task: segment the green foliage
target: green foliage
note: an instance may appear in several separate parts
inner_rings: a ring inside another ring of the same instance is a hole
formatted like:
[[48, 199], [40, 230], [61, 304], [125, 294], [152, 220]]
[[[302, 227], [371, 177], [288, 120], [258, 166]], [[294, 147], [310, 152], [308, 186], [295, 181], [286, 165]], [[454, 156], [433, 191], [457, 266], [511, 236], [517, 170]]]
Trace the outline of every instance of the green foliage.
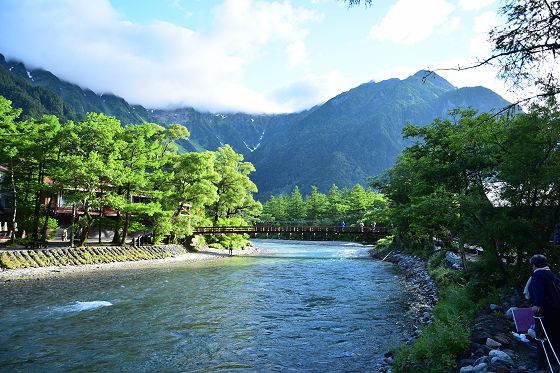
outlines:
[[[230, 248], [235, 250], [243, 248], [249, 244], [249, 235], [245, 234], [232, 234], [228, 235], [220, 235], [208, 236], [205, 238], [207, 243], [212, 247], [222, 249], [230, 249]], [[240, 217], [233, 217], [228, 219], [220, 218], [217, 223], [218, 226], [246, 226], [247, 222]]]
[[385, 252], [389, 250], [393, 243], [394, 238], [395, 237], [391, 235], [380, 239], [376, 242], [375, 246], [375, 250], [381, 252]]
[[[157, 243], [169, 236], [171, 242], [179, 242], [192, 234], [195, 226], [212, 224], [207, 215], [215, 222], [242, 217], [246, 221], [253, 221], [261, 212], [262, 206], [252, 198], [257, 188], [248, 176], [255, 168], [227, 145], [215, 152], [177, 154], [175, 142], [189, 136], [188, 129], [175, 123], [167, 128], [151, 123], [122, 127], [118, 119], [102, 114], [88, 113], [82, 121], [60, 123], [56, 117], [48, 116], [15, 122], [22, 111], [12, 108], [11, 102], [0, 96], [0, 165], [8, 165], [12, 177], [2, 177], [3, 189], [11, 192], [20, 230], [30, 232], [33, 240], [44, 239], [47, 231], [56, 228], [56, 219], [46, 219], [54, 208], [56, 194], [63, 194], [65, 202], [63, 207], [75, 207], [84, 213], [74, 226], [81, 229], [80, 246], [85, 246], [89, 232], [95, 222], [107, 227], [108, 219], [97, 214], [99, 210], [109, 209], [119, 213], [111, 221], [114, 226], [114, 244], [124, 243], [130, 230], [152, 231]], [[226, 247], [239, 246], [244, 239], [234, 238]], [[91, 261], [91, 258], [76, 258], [77, 262]]]
[[[403, 133], [416, 142], [406, 149], [394, 167], [375, 183], [390, 201], [389, 217], [395, 224], [398, 241], [426, 257], [430, 257], [429, 272], [440, 288], [440, 300], [433, 310], [433, 323], [426, 327], [412, 346], [400, 348], [395, 357], [395, 370], [402, 372], [441, 372], [454, 370], [456, 357], [468, 346], [471, 322], [477, 307], [499, 298], [500, 288], [506, 284], [523, 285], [530, 272], [526, 260], [534, 253], [544, 249], [546, 254], [558, 252], [550, 242], [559, 224], [560, 186], [558, 176], [560, 172], [560, 113], [557, 106], [533, 107], [529, 113], [521, 113], [513, 116], [495, 117], [485, 114], [478, 115], [470, 110], [453, 112], [454, 120], [437, 120], [425, 127], [408, 125]], [[461, 250], [464, 243], [475, 244], [484, 247], [484, 254], [469, 264], [468, 271], [458, 272], [445, 267], [443, 253], [433, 256], [433, 237], [441, 239], [447, 249]], [[508, 264], [514, 256], [518, 260], [515, 268]], [[550, 254], [553, 263], [555, 256]]]
[[253, 194], [257, 192], [257, 188], [248, 175], [256, 170], [250, 162], [243, 162], [243, 155], [236, 153], [230, 145], [225, 145], [216, 151], [216, 157], [214, 167], [220, 178], [213, 184], [217, 189], [217, 199], [212, 205], [212, 213], [214, 217], [214, 222], [217, 223], [220, 218], [229, 218], [241, 215], [246, 220], [252, 220], [262, 212], [262, 205], [253, 199]]
[[523, 259], [518, 261], [518, 273], [527, 258], [540, 249], [552, 253], [550, 242], [559, 223], [560, 187], [558, 176], [560, 172], [560, 153], [557, 145], [560, 141], [560, 116], [556, 107], [533, 107], [531, 112], [510, 117], [493, 117], [487, 114], [478, 115], [472, 110], [454, 111], [455, 120], [436, 120], [430, 125], [423, 127], [409, 125], [404, 129], [405, 136], [415, 138], [416, 142], [405, 150], [395, 166], [375, 183], [391, 202], [390, 218], [397, 228], [398, 240], [422, 255], [429, 256], [433, 250], [432, 237], [442, 238], [446, 247], [460, 247], [464, 243], [480, 245], [489, 253], [487, 258], [496, 258], [497, 276], [508, 278], [508, 270], [503, 263], [509, 256], [516, 255]]
[[319, 192], [317, 188], [313, 186], [310, 195], [303, 198], [297, 185], [290, 196], [285, 195], [273, 196], [263, 205], [262, 223], [322, 225], [337, 225], [343, 220], [348, 225], [356, 225], [362, 222], [369, 225], [375, 222], [380, 226], [385, 226], [389, 225], [388, 214], [388, 200], [382, 195], [369, 188], [365, 190], [361, 185], [357, 185], [353, 188], [340, 191], [337, 186], [333, 185], [328, 195]]
[[469, 345], [470, 329], [476, 309], [476, 304], [470, 296], [465, 288], [454, 286], [449, 286], [440, 295], [440, 300], [433, 310], [433, 323], [423, 329], [421, 334], [413, 345], [400, 348], [396, 353], [394, 367], [396, 372], [443, 372], [450, 371], [455, 367], [456, 356], [466, 349]]

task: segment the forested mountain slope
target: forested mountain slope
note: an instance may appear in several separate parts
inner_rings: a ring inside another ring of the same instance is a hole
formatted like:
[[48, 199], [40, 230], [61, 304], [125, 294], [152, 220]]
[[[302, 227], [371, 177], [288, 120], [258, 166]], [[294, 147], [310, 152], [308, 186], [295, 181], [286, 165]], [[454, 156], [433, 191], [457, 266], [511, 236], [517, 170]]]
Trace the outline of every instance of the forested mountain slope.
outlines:
[[376, 83], [366, 83], [330, 100], [298, 122], [287, 125], [284, 129], [285, 134], [268, 139], [267, 144], [250, 155], [249, 159], [257, 168], [254, 179], [263, 194], [275, 194], [290, 190], [298, 184], [303, 193], [308, 193], [310, 185], [315, 185], [322, 191], [326, 191], [334, 183], [341, 187], [352, 186], [356, 183], [366, 184], [368, 176], [378, 175], [391, 166], [405, 145], [401, 132], [407, 122], [422, 125], [430, 122], [437, 117], [447, 117], [449, 110], [458, 107], [471, 107], [481, 111], [488, 111], [508, 105], [507, 101], [488, 89], [481, 87], [457, 89], [437, 75], [424, 80], [425, 72], [420, 72], [404, 80], [392, 79]]
[[23, 63], [15, 61], [6, 61], [4, 56], [0, 54], [0, 94], [13, 101], [14, 106], [22, 108], [25, 115], [37, 116], [43, 114], [53, 114], [64, 119], [84, 119], [86, 112], [99, 112], [114, 116], [123, 123], [136, 124], [151, 121], [150, 113], [140, 105], [131, 105], [122, 98], [111, 94], [97, 94], [90, 90], [82, 88], [77, 85], [61, 80], [50, 72], [42, 69], [29, 69]]
[[322, 104], [303, 112], [287, 114], [207, 113], [191, 108], [169, 109], [147, 109], [139, 105], [131, 105], [122, 98], [108, 94], [98, 94], [58, 78], [50, 72], [40, 69], [29, 70], [21, 62], [7, 61], [0, 54], [0, 94], [14, 101], [14, 106], [23, 108], [26, 115], [54, 114], [65, 119], [82, 119], [86, 112], [100, 112], [117, 117], [123, 124], [132, 123], [153, 122], [165, 125], [179, 123], [186, 126], [192, 135], [180, 145], [187, 151], [215, 150], [224, 144], [229, 144], [255, 165], [257, 170], [253, 178], [259, 189], [259, 198], [265, 200], [269, 195], [290, 192], [296, 184], [304, 194], [308, 193], [312, 184], [325, 193], [333, 183], [341, 187], [349, 187], [359, 183], [366, 185], [368, 177], [378, 175], [391, 166], [406, 144], [401, 133], [406, 122], [423, 125], [438, 117], [446, 118], [450, 109], [471, 107], [481, 111], [497, 110], [509, 103], [492, 91], [482, 87], [456, 88], [440, 76], [433, 74], [426, 78], [426, 73], [421, 71], [403, 80], [397, 79], [366, 83], [341, 94]]

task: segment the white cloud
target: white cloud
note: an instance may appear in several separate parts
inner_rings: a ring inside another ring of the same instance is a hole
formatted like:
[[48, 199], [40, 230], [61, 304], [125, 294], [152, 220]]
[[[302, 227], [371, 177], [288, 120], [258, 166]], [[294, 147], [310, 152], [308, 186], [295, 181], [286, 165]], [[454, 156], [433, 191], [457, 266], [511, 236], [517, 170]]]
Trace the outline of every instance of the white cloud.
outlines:
[[302, 43], [308, 32], [300, 24], [319, 18], [313, 12], [304, 8], [295, 8], [288, 2], [270, 2], [247, 0], [225, 0], [223, 4], [215, 8], [215, 32], [212, 39], [226, 48], [232, 49], [234, 53], [247, 53], [252, 57], [255, 49], [266, 44], [275, 42]]
[[288, 2], [268, 2], [257, 0], [226, 0], [214, 9], [214, 23], [209, 32], [202, 33], [162, 21], [145, 24], [136, 24], [123, 19], [111, 6], [108, 0], [99, 0], [94, 2], [70, 0], [46, 1], [22, 0], [5, 0], [0, 3], [0, 49], [8, 58], [20, 59], [32, 66], [45, 68], [62, 78], [99, 92], [111, 92], [123, 97], [132, 103], [139, 103], [148, 107], [159, 107], [185, 105], [212, 110], [237, 110], [265, 112], [287, 111], [291, 109], [248, 87], [243, 80], [248, 68], [266, 53], [271, 45], [285, 51], [286, 65], [302, 64], [306, 61], [305, 39], [307, 32], [305, 25], [318, 19], [315, 13], [301, 7], [294, 7]]
[[492, 46], [489, 40], [488, 34], [491, 29], [498, 25], [498, 19], [496, 13], [488, 11], [475, 18], [474, 23], [473, 31], [476, 33], [470, 43], [470, 48], [471, 52], [475, 55], [482, 56], [489, 56], [491, 52]]
[[295, 110], [302, 110], [314, 105], [325, 102], [342, 92], [351, 88], [355, 85], [347, 80], [338, 71], [333, 71], [322, 75], [309, 74], [299, 81], [294, 82], [273, 92], [272, 97], [284, 106], [292, 108]]
[[478, 33], [483, 33], [487, 34], [491, 29], [498, 25], [498, 18], [496, 13], [492, 11], [487, 11], [476, 17], [474, 21], [474, 26], [473, 30]]
[[289, 67], [293, 67], [305, 64], [307, 61], [307, 53], [305, 44], [301, 41], [297, 41], [288, 45], [286, 48], [286, 52], [288, 59]]
[[461, 7], [467, 10], [479, 10], [492, 4], [496, 1], [494, 0], [460, 0], [459, 3]]
[[380, 41], [388, 41], [407, 45], [411, 45], [424, 40], [430, 37], [436, 28], [446, 25], [451, 14], [455, 8], [452, 4], [443, 0], [426, 0], [422, 1], [414, 0], [399, 0], [396, 4], [392, 6], [380, 23], [372, 27], [370, 33], [371, 37]]

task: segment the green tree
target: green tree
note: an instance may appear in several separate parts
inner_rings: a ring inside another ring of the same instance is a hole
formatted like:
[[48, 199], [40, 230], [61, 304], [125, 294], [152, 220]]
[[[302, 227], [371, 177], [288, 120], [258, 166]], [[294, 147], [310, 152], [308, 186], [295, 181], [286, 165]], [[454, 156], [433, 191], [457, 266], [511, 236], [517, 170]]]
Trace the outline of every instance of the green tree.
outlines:
[[476, 115], [469, 111], [456, 112], [460, 117], [455, 121], [435, 121], [427, 127], [408, 126], [405, 132], [407, 136], [419, 138], [418, 142], [404, 151], [402, 156], [381, 182], [381, 188], [391, 201], [391, 218], [397, 226], [399, 237], [408, 246], [432, 252], [431, 237], [438, 237], [444, 240], [448, 248], [460, 249], [463, 242], [482, 246], [493, 255], [487, 256], [505, 275], [507, 269], [503, 264], [507, 256], [516, 255], [519, 271], [525, 262], [524, 252], [530, 254], [545, 247], [553, 257], [549, 243], [558, 224], [558, 207], [560, 203], [557, 182], [560, 169], [557, 146], [560, 141], [560, 125], [557, 108], [534, 107], [530, 113], [510, 117], [494, 118], [487, 114]]
[[362, 221], [364, 216], [371, 204], [371, 200], [370, 196], [362, 186], [357, 183], [352, 190], [348, 193], [347, 198], [348, 214], [349, 222], [355, 223], [359, 221]]
[[307, 215], [307, 219], [311, 221], [315, 224], [323, 223], [321, 222], [326, 216], [328, 209], [328, 199], [326, 195], [319, 192], [317, 186], [311, 186], [311, 194], [305, 198], [305, 202]]
[[337, 223], [341, 220], [346, 218], [347, 210], [348, 212], [348, 207], [345, 202], [339, 189], [336, 185], [333, 184], [330, 189], [328, 196], [329, 208], [329, 216], [333, 219], [333, 223]]
[[[15, 122], [15, 115], [19, 115], [18, 111], [11, 110], [11, 105], [9, 101], [2, 98], [0, 113], [2, 117], [2, 135], [0, 139], [3, 155], [0, 161], [9, 166], [11, 177], [11, 188], [14, 199], [14, 212], [12, 224], [16, 223], [17, 206], [21, 206], [19, 215], [20, 228], [31, 230], [33, 240], [37, 241], [39, 237], [39, 230], [40, 216], [44, 217], [42, 231], [42, 237], [45, 239], [49, 215], [49, 208], [55, 200], [48, 198], [57, 187], [51, 183], [46, 183], [46, 177], [57, 161], [59, 152], [58, 147], [61, 125], [55, 116], [45, 116], [41, 118]], [[44, 200], [50, 200], [47, 205]]]
[[[476, 116], [473, 111], [458, 111], [454, 120], [436, 120], [430, 125], [423, 127], [407, 126], [404, 131], [405, 136], [419, 139], [414, 145], [406, 149], [396, 164], [386, 175], [379, 186], [391, 201], [393, 206], [391, 219], [399, 230], [400, 237], [410, 247], [431, 250], [431, 237], [438, 237], [450, 244], [452, 236], [464, 232], [463, 219], [467, 215], [476, 217], [479, 204], [491, 205], [484, 191], [484, 183], [492, 174], [492, 163], [494, 158], [488, 155], [488, 148], [483, 146], [482, 136], [493, 121], [488, 115]], [[472, 210], [461, 211], [462, 201], [471, 201], [462, 206], [472, 206]], [[472, 201], [478, 201], [473, 206]]]
[[290, 200], [290, 204], [288, 207], [289, 220], [295, 222], [301, 223], [305, 219], [306, 215], [306, 207], [302, 196], [299, 190], [298, 186], [295, 186], [292, 192]]
[[261, 216], [261, 221], [266, 222], [272, 222], [283, 223], [289, 220], [289, 215], [288, 211], [290, 204], [290, 197], [283, 195], [276, 196], [271, 196], [268, 201], [267, 200], [263, 207], [263, 212]]
[[82, 206], [84, 215], [80, 222], [81, 232], [79, 246], [85, 246], [94, 218], [92, 209], [103, 209], [102, 200], [108, 189], [121, 173], [122, 165], [119, 160], [121, 148], [117, 140], [123, 135], [119, 120], [103, 114], [88, 113], [85, 119], [75, 124], [71, 123], [65, 126], [61, 143], [62, 151], [58, 168], [53, 178], [66, 187], [68, 200], [73, 204]]
[[[503, 122], [499, 130], [501, 134], [497, 148], [501, 154], [496, 169], [496, 177], [500, 200], [508, 207], [503, 209], [508, 222], [505, 237], [515, 247], [519, 265], [523, 264], [524, 252], [530, 256], [548, 245], [560, 220], [560, 152], [558, 148], [560, 141], [560, 114], [557, 107], [542, 107], [534, 106], [530, 113], [517, 116], [509, 121]], [[554, 252], [549, 252], [555, 257]]]
[[58, 161], [60, 153], [60, 145], [61, 125], [58, 119], [54, 116], [44, 116], [39, 119], [31, 119], [20, 124], [20, 130], [23, 136], [20, 140], [22, 150], [20, 153], [20, 160], [26, 159], [29, 163], [25, 168], [34, 169], [33, 175], [36, 175], [35, 203], [32, 236], [33, 240], [38, 240], [39, 236], [39, 229], [40, 215], [44, 216], [44, 220], [41, 228], [41, 239], [46, 241], [50, 213], [54, 207], [55, 197], [61, 189], [59, 185], [53, 182], [46, 183], [46, 177], [51, 174]]
[[[0, 164], [9, 166], [10, 178], [2, 178], [4, 185], [2, 185], [4, 190], [10, 190], [12, 195], [12, 205], [13, 211], [11, 219], [11, 225], [10, 230], [16, 226], [17, 212], [17, 203], [18, 193], [16, 188], [15, 165], [14, 160], [18, 152], [16, 140], [19, 134], [16, 119], [21, 115], [22, 109], [13, 108], [10, 100], [0, 96]], [[6, 183], [10, 186], [5, 187]]]
[[211, 209], [215, 224], [219, 218], [229, 218], [240, 215], [247, 219], [252, 219], [260, 214], [262, 210], [262, 205], [253, 199], [253, 194], [257, 192], [257, 188], [248, 175], [256, 170], [250, 162], [243, 162], [244, 156], [237, 153], [227, 144], [216, 151], [215, 169], [219, 176], [219, 180], [213, 184], [217, 187], [218, 198], [212, 205]]
[[170, 221], [169, 232], [164, 232], [173, 234], [171, 240], [174, 242], [191, 234], [195, 224], [201, 222], [204, 218], [203, 213], [204, 209], [216, 202], [218, 198], [217, 189], [215, 185], [219, 179], [219, 174], [214, 170], [215, 154], [212, 152], [196, 153], [185, 153], [176, 157], [173, 170], [173, 176], [169, 185], [170, 187], [164, 199], [166, 204], [172, 213], [169, 217]]

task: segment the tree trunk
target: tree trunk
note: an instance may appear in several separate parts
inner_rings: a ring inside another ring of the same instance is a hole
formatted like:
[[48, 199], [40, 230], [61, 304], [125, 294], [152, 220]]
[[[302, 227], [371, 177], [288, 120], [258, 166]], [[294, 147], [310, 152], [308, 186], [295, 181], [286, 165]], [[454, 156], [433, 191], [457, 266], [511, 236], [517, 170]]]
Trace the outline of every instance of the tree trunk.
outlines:
[[506, 275], [506, 270], [500, 254], [500, 252], [497, 241], [499, 241], [495, 239], [492, 241], [494, 241], [491, 246], [493, 247], [495, 256], [497, 261], [497, 264], [501, 274], [504, 276]]
[[43, 165], [40, 163], [39, 168], [37, 183], [37, 188], [35, 200], [35, 212], [33, 221], [33, 225], [32, 240], [37, 242], [39, 231], [39, 221], [43, 195], [41, 188], [40, 190], [43, 180]]
[[116, 245], [120, 244], [120, 234], [121, 220], [122, 220], [120, 212], [117, 212], [117, 214], [114, 227], [114, 235], [111, 243]]
[[130, 221], [130, 216], [128, 212], [125, 213], [125, 218], [122, 235], [121, 245], [123, 245], [123, 247], [126, 243]]
[[[128, 233], [130, 221], [130, 216], [128, 212], [125, 212], [125, 219], [123, 228], [121, 241], [121, 245], [125, 245]], [[128, 201], [129, 202], [130, 202], [131, 196], [131, 185], [129, 184], [128, 183], [127, 188], [126, 197]]]
[[17, 192], [15, 182], [15, 175], [14, 168], [13, 157], [10, 157], [11, 167], [11, 182], [13, 197], [13, 209], [12, 222], [11, 233], [10, 238], [12, 242], [15, 240], [16, 236], [17, 228], [17, 224], [16, 220], [17, 216]]
[[91, 228], [93, 222], [93, 218], [90, 213], [90, 210], [89, 203], [85, 203], [84, 206], [84, 217], [86, 220], [86, 224], [83, 228], [81, 233], [79, 246], [81, 247], [86, 246], [87, 240], [89, 236], [89, 232]]
[[45, 218], [41, 231], [41, 241], [46, 242], [47, 240], [47, 236], [48, 224], [50, 216], [49, 212], [52, 211], [54, 202], [54, 198], [51, 197], [49, 201], [48, 205], [45, 206]]
[[72, 208], [71, 226], [70, 241], [70, 247], [74, 247], [75, 233], [75, 225], [76, 209], [76, 205], [77, 204], [73, 203]]
[[98, 221], [98, 244], [101, 244], [102, 242], [102, 228], [101, 224], [102, 214], [101, 209], [100, 211]]

